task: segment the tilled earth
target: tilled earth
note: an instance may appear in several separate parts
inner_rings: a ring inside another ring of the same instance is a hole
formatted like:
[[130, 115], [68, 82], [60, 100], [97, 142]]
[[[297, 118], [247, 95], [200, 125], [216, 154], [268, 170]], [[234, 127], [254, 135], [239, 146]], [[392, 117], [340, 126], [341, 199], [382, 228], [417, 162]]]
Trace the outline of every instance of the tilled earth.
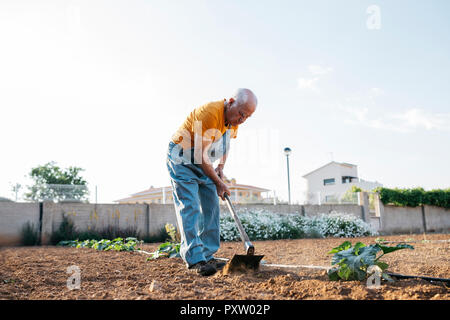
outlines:
[[[392, 283], [382, 282], [379, 289], [368, 288], [365, 281], [329, 281], [325, 270], [304, 268], [261, 267], [259, 272], [245, 274], [239, 273], [224, 275], [220, 272], [210, 277], [202, 277], [188, 271], [180, 258], [163, 258], [147, 261], [148, 254], [133, 252], [103, 252], [85, 248], [81, 249], [46, 246], [40, 247], [9, 247], [0, 249], [0, 299], [156, 299], [173, 300], [190, 299], [197, 300], [208, 299], [233, 300], [256, 299], [267, 300], [296, 299], [355, 299], [360, 300], [375, 299], [450, 300], [449, 288], [443, 283], [414, 279], [398, 280]], [[391, 241], [410, 241], [416, 250], [402, 250], [388, 254], [381, 259], [389, 264], [389, 271], [403, 274], [450, 278], [450, 234], [433, 234], [431, 235], [413, 235], [383, 236], [383, 239]], [[330, 266], [331, 256], [326, 252], [349, 239], [353, 244], [358, 241], [370, 244], [375, 242], [376, 237], [346, 239], [340, 238], [261, 241], [254, 242], [258, 254], [265, 254], [263, 260], [268, 264]], [[216, 256], [230, 259], [235, 254], [243, 254], [241, 242], [224, 242]], [[80, 289], [70, 290], [67, 285], [67, 281], [71, 274], [66, 272], [69, 266], [78, 266], [81, 278]], [[141, 248], [149, 253], [157, 249], [158, 244], [145, 244]]]

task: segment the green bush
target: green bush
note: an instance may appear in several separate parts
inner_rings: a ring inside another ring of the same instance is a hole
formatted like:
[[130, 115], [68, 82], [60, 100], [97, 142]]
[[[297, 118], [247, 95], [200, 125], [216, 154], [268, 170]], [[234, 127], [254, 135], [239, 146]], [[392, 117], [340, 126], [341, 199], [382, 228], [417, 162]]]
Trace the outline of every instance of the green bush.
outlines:
[[446, 189], [434, 189], [430, 191], [426, 191], [422, 188], [402, 189], [396, 188], [392, 189], [380, 187], [374, 190], [379, 193], [381, 202], [384, 204], [392, 204], [398, 206], [404, 206], [415, 207], [423, 205], [430, 205], [447, 208], [450, 208], [450, 188]]
[[165, 228], [161, 228], [157, 234], [151, 236], [149, 235], [144, 236], [138, 239], [144, 240], [144, 243], [156, 243], [163, 242], [167, 241], [170, 237]]
[[60, 241], [71, 240], [76, 239], [77, 235], [77, 233], [75, 227], [73, 223], [69, 218], [64, 215], [63, 214], [63, 219], [58, 229], [51, 234], [50, 239], [50, 243], [54, 245], [58, 244]]
[[[102, 229], [92, 228], [84, 231], [76, 232], [75, 234], [76, 238], [81, 241], [84, 240], [97, 240], [108, 239], [110, 240], [118, 238], [126, 238], [130, 237], [135, 238], [141, 238], [138, 231], [136, 227], [131, 226], [127, 228], [123, 228], [121, 229], [115, 226], [110, 225]], [[70, 240], [76, 239], [74, 237]]]
[[28, 222], [23, 225], [23, 226], [21, 230], [21, 244], [25, 246], [30, 246], [39, 245], [40, 243], [39, 231], [37, 227], [35, 227], [33, 223]]

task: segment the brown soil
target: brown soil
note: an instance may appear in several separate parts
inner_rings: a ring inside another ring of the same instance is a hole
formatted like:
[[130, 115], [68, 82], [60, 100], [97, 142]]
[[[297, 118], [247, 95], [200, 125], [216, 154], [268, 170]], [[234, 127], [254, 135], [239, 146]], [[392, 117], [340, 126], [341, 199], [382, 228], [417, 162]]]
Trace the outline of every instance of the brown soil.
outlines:
[[[259, 299], [263, 300], [300, 299], [401, 299], [424, 300], [432, 299], [450, 300], [449, 288], [441, 282], [432, 283], [417, 279], [399, 280], [392, 283], [382, 282], [380, 289], [369, 289], [364, 281], [329, 281], [324, 270], [263, 267], [256, 273], [222, 275], [221, 271], [210, 277], [202, 277], [189, 272], [179, 258], [164, 258], [148, 261], [146, 254], [127, 252], [102, 252], [91, 249], [85, 249], [49, 247], [12, 247], [0, 249], [0, 299], [183, 299]], [[389, 271], [403, 274], [450, 278], [450, 235], [445, 234], [426, 235], [426, 242], [423, 235], [383, 236], [385, 240], [396, 241], [414, 240], [415, 251], [403, 250], [392, 253], [382, 258], [390, 265]], [[264, 254], [265, 263], [273, 264], [330, 266], [331, 255], [326, 254], [330, 249], [342, 243], [346, 239], [331, 238], [327, 239], [311, 239], [268, 241], [254, 241], [257, 254]], [[67, 287], [67, 279], [71, 275], [65, 272], [70, 265], [77, 265], [81, 271], [81, 289], [70, 291]], [[231, 258], [235, 253], [242, 254], [242, 244], [238, 242], [224, 242], [216, 257]], [[374, 243], [375, 237], [347, 239], [353, 242]], [[144, 244], [143, 250], [150, 252], [155, 250], [159, 244]]]

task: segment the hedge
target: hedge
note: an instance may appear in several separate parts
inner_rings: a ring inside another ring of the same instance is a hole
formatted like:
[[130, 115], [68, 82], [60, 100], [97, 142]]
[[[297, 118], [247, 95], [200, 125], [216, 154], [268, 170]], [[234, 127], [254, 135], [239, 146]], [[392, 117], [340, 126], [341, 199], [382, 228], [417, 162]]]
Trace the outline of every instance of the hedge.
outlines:
[[423, 188], [400, 189], [396, 188], [392, 189], [380, 187], [373, 190], [379, 193], [381, 202], [384, 204], [392, 204], [398, 206], [404, 206], [415, 207], [423, 205], [429, 205], [447, 208], [450, 208], [450, 188], [446, 189], [434, 189], [426, 192]]

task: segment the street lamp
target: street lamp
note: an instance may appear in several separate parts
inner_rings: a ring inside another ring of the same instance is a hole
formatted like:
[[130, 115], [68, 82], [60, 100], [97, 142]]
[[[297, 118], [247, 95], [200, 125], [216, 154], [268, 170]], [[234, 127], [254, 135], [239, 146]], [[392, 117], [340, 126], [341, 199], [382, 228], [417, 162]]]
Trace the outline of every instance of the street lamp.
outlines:
[[289, 202], [287, 203], [291, 204], [290, 184], [289, 166], [289, 156], [291, 152], [291, 149], [289, 147], [285, 147], [287, 148], [284, 148], [284, 152], [286, 156], [287, 162], [287, 168], [288, 186], [288, 196]]

